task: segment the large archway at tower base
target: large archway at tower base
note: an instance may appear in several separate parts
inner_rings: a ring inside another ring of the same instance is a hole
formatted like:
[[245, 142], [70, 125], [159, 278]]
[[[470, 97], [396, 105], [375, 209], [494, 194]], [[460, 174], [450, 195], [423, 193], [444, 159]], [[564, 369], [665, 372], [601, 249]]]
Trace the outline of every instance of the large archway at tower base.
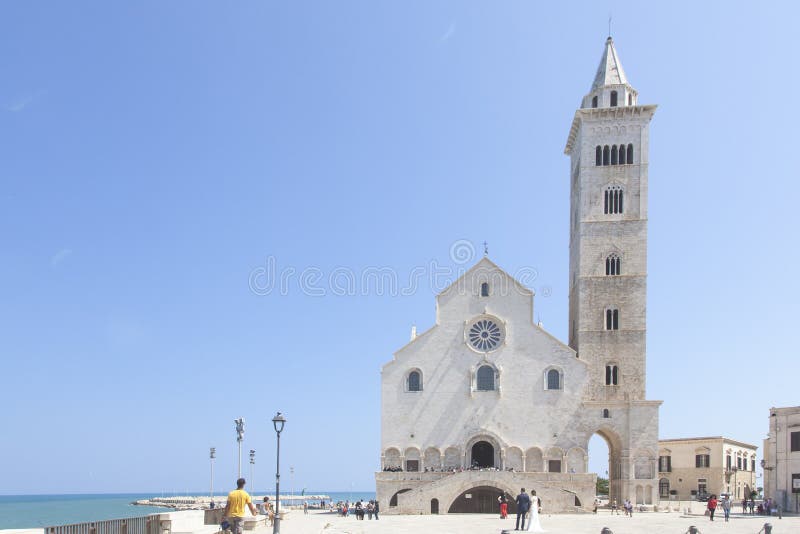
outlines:
[[622, 447], [620, 438], [615, 432], [607, 428], [601, 428], [593, 434], [587, 445], [589, 460], [589, 472], [595, 472], [599, 478], [606, 478], [608, 482], [608, 498], [610, 503], [616, 500], [619, 505], [626, 497], [623, 493], [620, 479], [622, 475], [621, 456]]
[[509, 495], [501, 489], [490, 486], [478, 486], [469, 489], [463, 492], [453, 501], [448, 510], [448, 513], [474, 513], [493, 514], [499, 512], [499, 506], [498, 497], [502, 494], [506, 493], [509, 514], [516, 514], [516, 504], [514, 500], [514, 496]]

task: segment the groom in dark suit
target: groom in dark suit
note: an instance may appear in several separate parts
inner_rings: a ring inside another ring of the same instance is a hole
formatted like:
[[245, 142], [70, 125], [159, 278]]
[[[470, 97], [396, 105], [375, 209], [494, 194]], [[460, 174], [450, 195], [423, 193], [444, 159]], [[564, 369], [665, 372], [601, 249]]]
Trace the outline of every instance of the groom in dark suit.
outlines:
[[[524, 531], [525, 521], [525, 517], [528, 511], [530, 510], [531, 502], [529, 495], [526, 493], [525, 488], [521, 488], [521, 492], [516, 498], [517, 513], [516, 522], [516, 526], [515, 530], [520, 530], [521, 527]], [[520, 517], [522, 520], [522, 524], [520, 524]]]

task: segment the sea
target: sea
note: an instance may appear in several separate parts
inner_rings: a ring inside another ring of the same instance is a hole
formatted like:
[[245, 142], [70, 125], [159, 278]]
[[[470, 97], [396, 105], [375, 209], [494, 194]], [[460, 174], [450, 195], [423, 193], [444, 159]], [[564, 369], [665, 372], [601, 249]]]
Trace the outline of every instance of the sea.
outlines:
[[[185, 497], [186, 493], [131, 493], [129, 494], [71, 494], [49, 495], [0, 495], [0, 529], [15, 529], [38, 528], [111, 519], [137, 517], [151, 514], [171, 512], [170, 508], [132, 505], [133, 501], [157, 497]], [[376, 498], [374, 491], [353, 491], [343, 492], [305, 491], [309, 495], [328, 495], [334, 503], [340, 500], [368, 500]], [[294, 495], [297, 503], [303, 502], [301, 495]], [[201, 492], [187, 496], [201, 496], [209, 494]], [[281, 494], [282, 504], [286, 502]]]

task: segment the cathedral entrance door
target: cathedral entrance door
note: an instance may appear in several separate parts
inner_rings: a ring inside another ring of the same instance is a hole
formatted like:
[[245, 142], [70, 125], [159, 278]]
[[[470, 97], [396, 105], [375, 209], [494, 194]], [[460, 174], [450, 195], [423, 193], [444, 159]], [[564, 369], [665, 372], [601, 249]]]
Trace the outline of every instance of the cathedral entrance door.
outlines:
[[481, 468], [486, 467], [495, 467], [494, 456], [494, 447], [489, 443], [485, 441], [479, 441], [472, 446], [472, 467], [477, 467]]

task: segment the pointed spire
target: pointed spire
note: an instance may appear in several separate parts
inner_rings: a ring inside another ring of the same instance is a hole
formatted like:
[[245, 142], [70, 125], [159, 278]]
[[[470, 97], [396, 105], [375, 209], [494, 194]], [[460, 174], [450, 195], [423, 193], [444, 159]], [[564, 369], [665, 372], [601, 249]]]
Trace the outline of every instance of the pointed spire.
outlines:
[[591, 90], [593, 91], [602, 86], [617, 85], [627, 85], [628, 81], [614, 46], [613, 39], [609, 36], [606, 41], [604, 51]]

